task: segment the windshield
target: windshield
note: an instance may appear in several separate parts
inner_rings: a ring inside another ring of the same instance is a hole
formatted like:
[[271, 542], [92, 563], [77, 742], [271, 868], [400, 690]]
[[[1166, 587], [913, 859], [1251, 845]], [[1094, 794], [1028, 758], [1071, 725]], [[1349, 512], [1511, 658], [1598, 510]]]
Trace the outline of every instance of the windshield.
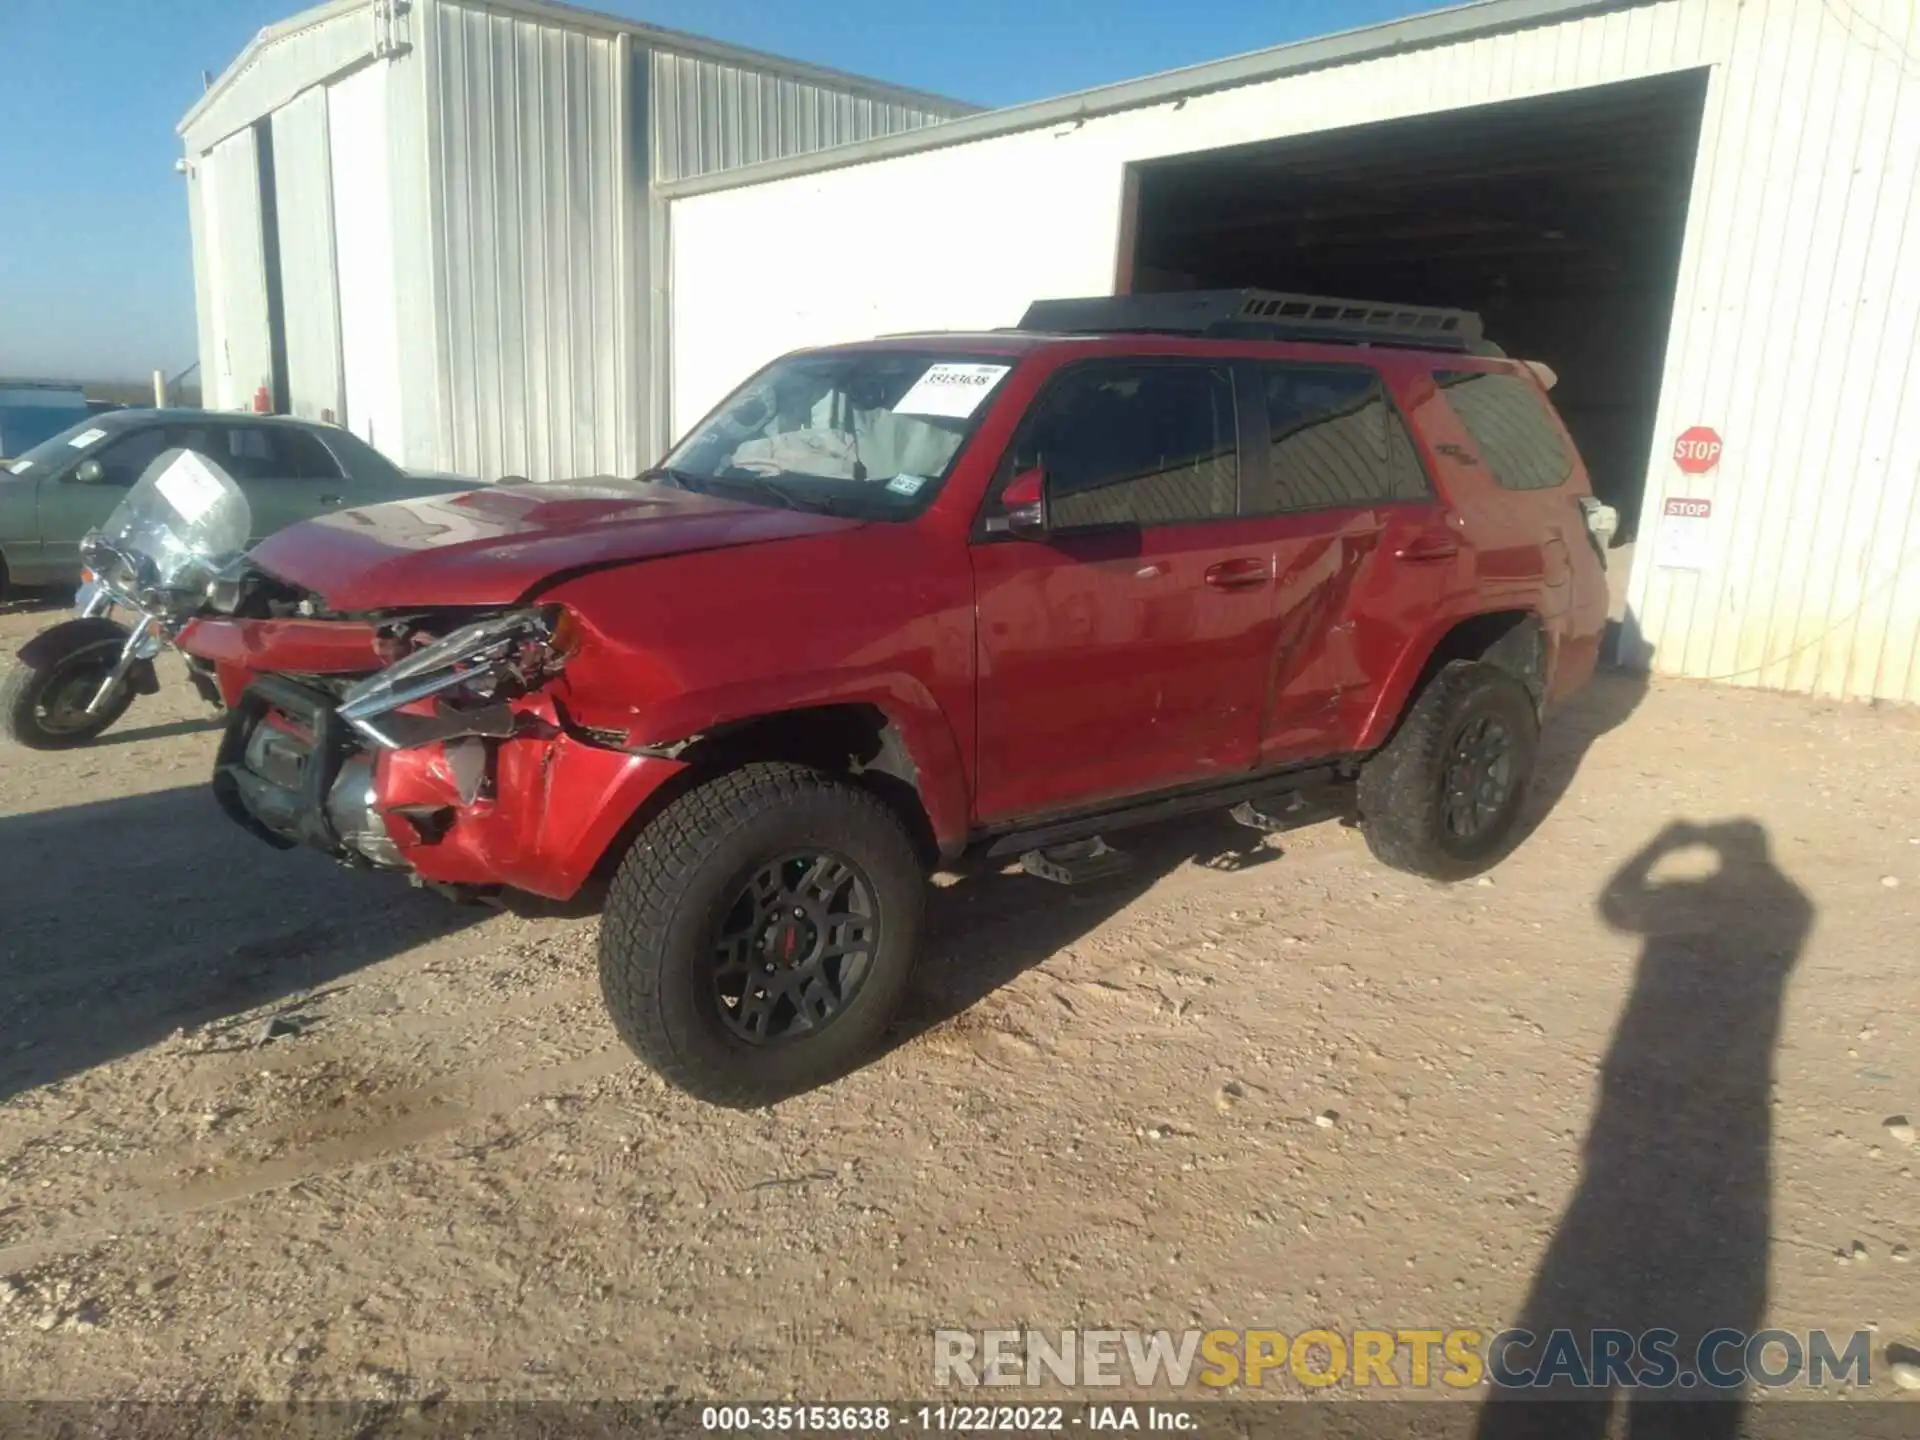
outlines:
[[118, 431], [118, 420], [103, 420], [84, 411], [60, 411], [54, 433], [43, 430], [36, 433], [35, 442], [25, 449], [12, 449], [17, 432], [13, 428], [13, 419], [22, 412], [0, 408], [0, 427], [5, 427], [5, 433], [0, 436], [0, 449], [16, 456], [6, 468], [8, 473], [20, 475], [50, 471], [92, 449]]
[[244, 493], [220, 467], [193, 451], [174, 449], [157, 456], [102, 526], [82, 542], [82, 555], [90, 563], [116, 564], [116, 558], [134, 562], [131, 573], [102, 575], [110, 582], [125, 588], [202, 589], [215, 570], [245, 550], [251, 530], [250, 508]]
[[801, 355], [779, 360], [748, 382], [671, 453], [662, 468], [669, 478], [690, 488], [777, 496], [777, 503], [856, 512], [880, 518], [906, 518], [930, 502], [986, 408], [987, 399], [1012, 367], [1012, 359], [874, 349]]

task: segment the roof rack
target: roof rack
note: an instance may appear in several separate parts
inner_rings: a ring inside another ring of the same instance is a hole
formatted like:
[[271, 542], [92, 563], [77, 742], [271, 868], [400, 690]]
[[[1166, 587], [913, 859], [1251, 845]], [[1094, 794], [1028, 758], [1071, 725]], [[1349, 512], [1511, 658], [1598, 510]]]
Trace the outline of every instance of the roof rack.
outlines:
[[1144, 332], [1247, 339], [1302, 340], [1384, 345], [1495, 355], [1502, 353], [1485, 340], [1481, 318], [1474, 312], [1449, 308], [1388, 304], [1251, 289], [1175, 292], [1033, 301], [1017, 328], [1058, 333]]

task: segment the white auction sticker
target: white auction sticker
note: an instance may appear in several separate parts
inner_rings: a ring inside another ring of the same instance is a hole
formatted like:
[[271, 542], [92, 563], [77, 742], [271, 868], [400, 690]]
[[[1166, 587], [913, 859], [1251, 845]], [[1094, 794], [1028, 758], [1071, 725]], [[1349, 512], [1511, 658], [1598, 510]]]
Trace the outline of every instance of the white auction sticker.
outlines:
[[1708, 568], [1712, 546], [1712, 503], [1709, 499], [1672, 497], [1664, 501], [1656, 549], [1656, 563], [1663, 568], [1699, 571]]
[[107, 432], [100, 428], [90, 428], [68, 440], [69, 446], [78, 449], [83, 449], [91, 445], [105, 436]]
[[9, 472], [14, 475], [23, 475], [33, 468], [34, 461], [23, 459], [13, 463]]
[[915, 495], [927, 482], [925, 477], [906, 472], [901, 472], [888, 481], [885, 488], [892, 492], [909, 497]]
[[191, 451], [183, 451], [155, 481], [156, 489], [188, 523], [196, 522], [222, 500], [226, 491], [219, 478], [211, 471], [202, 457]]
[[1001, 378], [1010, 370], [1011, 366], [973, 363], [940, 363], [931, 366], [893, 408], [895, 414], [958, 418], [970, 417]]

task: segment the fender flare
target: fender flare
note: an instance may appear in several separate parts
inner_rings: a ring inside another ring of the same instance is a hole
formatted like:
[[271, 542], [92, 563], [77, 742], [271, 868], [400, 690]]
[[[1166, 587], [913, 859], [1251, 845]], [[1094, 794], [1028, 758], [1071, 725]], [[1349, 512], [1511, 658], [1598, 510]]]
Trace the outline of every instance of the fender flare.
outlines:
[[[1455, 629], [1479, 619], [1507, 613], [1524, 607], [1504, 607], [1496, 610], [1461, 610], [1442, 613], [1411, 643], [1405, 646], [1386, 682], [1382, 685], [1374, 708], [1355, 748], [1360, 754], [1368, 753], [1385, 744], [1416, 697], [1421, 679], [1439, 649]], [[1557, 655], [1557, 639], [1537, 612], [1529, 611], [1516, 624], [1534, 626], [1542, 642], [1543, 680], [1550, 680]]]
[[677, 696], [630, 734], [642, 752], [672, 757], [688, 742], [730, 727], [777, 719], [783, 714], [848, 704], [871, 706], [897, 736], [913, 771], [912, 781], [938, 849], [949, 859], [961, 851], [971, 828], [970, 776], [952, 722], [923, 681], [898, 671], [797, 678], [787, 685], [772, 679], [719, 691]]

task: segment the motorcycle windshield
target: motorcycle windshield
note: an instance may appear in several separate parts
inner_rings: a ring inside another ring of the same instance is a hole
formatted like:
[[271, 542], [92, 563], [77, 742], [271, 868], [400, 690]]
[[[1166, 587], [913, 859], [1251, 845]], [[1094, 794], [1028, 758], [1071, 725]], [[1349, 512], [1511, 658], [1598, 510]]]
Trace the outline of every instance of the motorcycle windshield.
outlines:
[[246, 549], [251, 532], [250, 506], [244, 493], [220, 467], [194, 451], [176, 449], [162, 453], [148, 467], [100, 529], [87, 539], [104, 541], [116, 553], [139, 561], [144, 583], [168, 588], [191, 587]]

